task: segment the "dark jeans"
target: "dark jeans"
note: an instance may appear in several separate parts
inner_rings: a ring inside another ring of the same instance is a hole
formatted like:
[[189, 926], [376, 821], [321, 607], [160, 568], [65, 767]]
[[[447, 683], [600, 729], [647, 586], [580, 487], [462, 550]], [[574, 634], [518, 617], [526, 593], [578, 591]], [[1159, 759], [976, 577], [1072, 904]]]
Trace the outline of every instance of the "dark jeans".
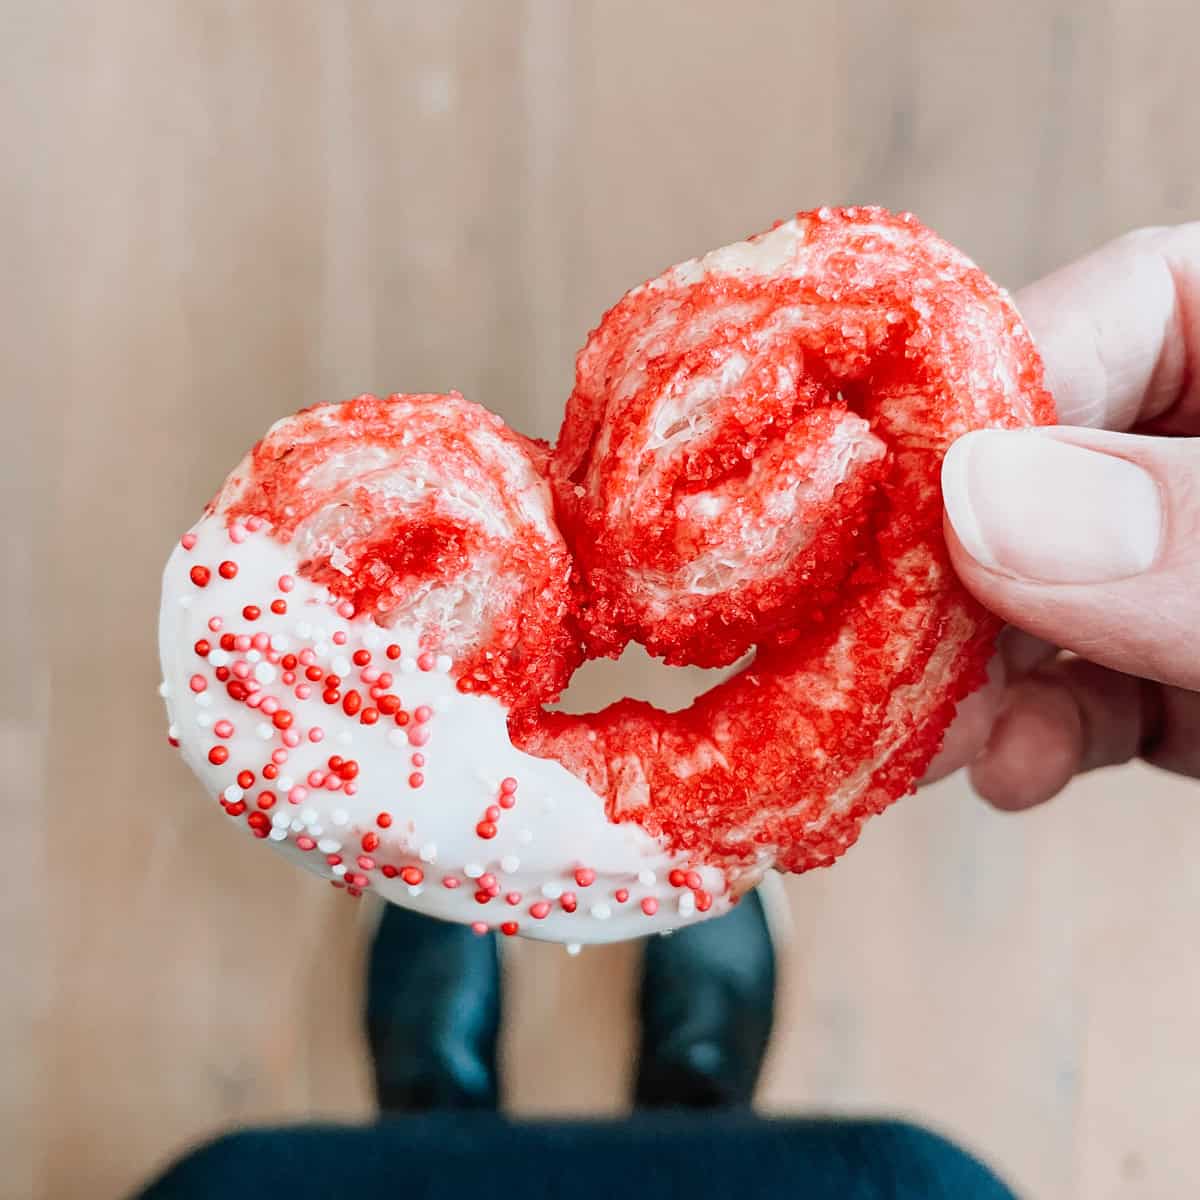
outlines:
[[339, 1196], [423, 1198], [488, 1197], [528, 1200], [699, 1200], [713, 1196], [746, 1200], [1013, 1200], [1012, 1193], [987, 1169], [962, 1150], [929, 1131], [899, 1122], [838, 1120], [768, 1120], [749, 1115], [642, 1112], [635, 1119], [604, 1122], [515, 1123], [489, 1114], [434, 1114], [390, 1119], [372, 1126], [310, 1126], [242, 1131], [220, 1138], [183, 1159], [143, 1193], [142, 1200], [303, 1200]]

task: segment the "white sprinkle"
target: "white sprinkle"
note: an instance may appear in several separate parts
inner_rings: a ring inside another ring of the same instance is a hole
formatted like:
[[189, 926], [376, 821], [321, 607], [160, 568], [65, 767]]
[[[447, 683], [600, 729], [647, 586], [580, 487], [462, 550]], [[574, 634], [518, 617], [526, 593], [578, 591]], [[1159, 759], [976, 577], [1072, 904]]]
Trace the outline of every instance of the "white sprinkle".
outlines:
[[246, 660], [252, 664], [259, 663], [263, 657], [260, 651], [256, 649], [251, 649], [246, 652]]
[[293, 778], [287, 775], [279, 776], [276, 782], [278, 788], [280, 792], [285, 793], [290, 792], [294, 784]]
[[225, 650], [218, 648], [213, 648], [208, 655], [208, 662], [214, 667], [219, 667], [227, 665], [230, 661], [230, 654]]
[[195, 702], [198, 706], [205, 709], [211, 706], [212, 702], [212, 697], [210, 693], [206, 692], [196, 695]]
[[518, 835], [518, 842], [522, 845], [530, 845], [534, 839], [534, 832], [530, 829], [526, 828], [521, 830]]
[[435, 843], [430, 842], [422, 846], [419, 851], [419, 856], [420, 860], [428, 864], [434, 863], [437, 858], [437, 847]]
[[304, 830], [305, 824], [301, 819], [294, 819], [290, 825], [292, 832], [299, 833]]
[[590, 910], [592, 916], [598, 920], [607, 920], [611, 915], [612, 910], [608, 904], [602, 902], [593, 905]]
[[339, 877], [344, 875], [347, 869], [344, 864], [336, 864], [331, 867], [332, 874]]
[[338, 733], [337, 738], [340, 745], [347, 746], [353, 742], [353, 735], [349, 730], [343, 729]]
[[277, 676], [277, 669], [271, 664], [265, 661], [260, 663], [255, 667], [254, 674], [255, 678], [260, 682], [264, 684], [270, 684], [274, 682]]
[[578, 956], [581, 951], [581, 944], [577, 943], [568, 943], [565, 948], [568, 955], [572, 957]]
[[323, 826], [318, 823], [314, 822], [308, 825], [308, 833], [315, 838], [319, 838], [324, 832]]
[[242, 799], [245, 794], [242, 788], [236, 784], [232, 784], [225, 788], [223, 795], [228, 802], [235, 803]]
[[500, 860], [500, 866], [502, 871], [508, 874], [512, 874], [518, 871], [520, 866], [520, 861], [518, 857], [512, 854], [503, 856]]
[[340, 808], [334, 810], [331, 815], [331, 820], [334, 826], [345, 826], [348, 822], [348, 815], [345, 810]]
[[342, 676], [346, 676], [350, 674], [352, 666], [351, 661], [343, 655], [337, 655], [332, 661], [331, 665], [335, 674]]
[[688, 917], [694, 914], [696, 909], [696, 903], [694, 894], [690, 890], [680, 895], [678, 903], [678, 910], [681, 916]]
[[325, 657], [329, 652], [330, 647], [325, 641], [317, 641], [313, 647], [313, 652], [319, 657]]
[[287, 830], [283, 828], [274, 828], [269, 832], [268, 836], [270, 840], [278, 842], [285, 840], [287, 837]]
[[542, 885], [540, 890], [543, 897], [550, 900], [557, 900], [562, 896], [564, 888], [561, 884], [553, 882], [549, 882]]
[[399, 728], [394, 728], [387, 734], [387, 739], [390, 745], [394, 747], [405, 747], [408, 743], [407, 735], [403, 729]]
[[290, 640], [286, 635], [277, 633], [270, 636], [269, 643], [272, 649], [277, 652], [283, 652], [288, 648]]
[[290, 822], [290, 818], [288, 813], [283, 811], [277, 811], [272, 818], [272, 825], [276, 828], [286, 829]]
[[413, 674], [417, 669], [417, 664], [415, 659], [406, 655], [399, 661], [399, 669], [402, 674]]
[[644, 869], [638, 873], [638, 882], [646, 887], [651, 887], [655, 885], [657, 881], [657, 877], [654, 871], [648, 869]]
[[174, 724], [170, 724], [168, 728], [168, 736], [171, 738], [178, 739], [179, 733], [178, 726]]
[[263, 722], [256, 725], [256, 733], [259, 738], [264, 741], [269, 741], [274, 736], [275, 730], [273, 726], [269, 723]]
[[300, 814], [300, 819], [307, 825], [319, 820], [319, 814], [315, 808], [310, 806], [303, 808]]
[[341, 848], [342, 843], [333, 838], [325, 837], [320, 840], [317, 847], [320, 852], [326, 854], [330, 854], [337, 853]]
[[308, 622], [301, 621], [295, 627], [295, 632], [298, 637], [305, 640], [311, 637], [313, 630], [312, 625]]
[[379, 647], [383, 641], [382, 633], [376, 628], [372, 627], [364, 634], [362, 639], [364, 647], [368, 649], [375, 649]]
[[164, 680], [158, 685], [157, 692], [160, 697], [165, 698], [169, 696], [170, 690], [166, 681]]
[[212, 725], [213, 719], [211, 715], [202, 711], [196, 715], [196, 723], [202, 728], [207, 728]]
[[408, 887], [408, 894], [412, 897], [417, 897], [421, 895], [423, 891], [423, 886], [418, 884], [419, 885], [412, 885]]
[[186, 610], [192, 606], [192, 597], [185, 595], [183, 595], [178, 598], [178, 603], [179, 607]]
[[479, 878], [484, 872], [483, 867], [476, 863], [469, 863], [464, 866], [463, 871], [464, 875], [468, 878], [475, 879]]
[[450, 709], [452, 705], [452, 699], [450, 696], [440, 695], [434, 701], [432, 706], [438, 713], [444, 713]]
[[436, 656], [435, 665], [437, 670], [443, 673], [448, 673], [452, 666], [452, 659], [446, 654]]

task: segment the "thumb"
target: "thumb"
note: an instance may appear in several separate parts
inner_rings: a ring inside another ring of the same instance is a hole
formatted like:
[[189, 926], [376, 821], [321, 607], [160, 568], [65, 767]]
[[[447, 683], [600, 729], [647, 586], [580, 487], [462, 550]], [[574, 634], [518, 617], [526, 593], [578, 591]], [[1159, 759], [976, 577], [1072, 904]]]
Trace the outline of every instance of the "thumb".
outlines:
[[1196, 631], [1200, 606], [1200, 439], [1166, 439], [1067, 427], [1033, 430], [983, 430], [965, 435], [947, 452], [942, 475], [948, 541], [954, 566], [970, 591], [989, 609], [1036, 636], [1115, 670], [1191, 689], [1200, 689], [1200, 639]]

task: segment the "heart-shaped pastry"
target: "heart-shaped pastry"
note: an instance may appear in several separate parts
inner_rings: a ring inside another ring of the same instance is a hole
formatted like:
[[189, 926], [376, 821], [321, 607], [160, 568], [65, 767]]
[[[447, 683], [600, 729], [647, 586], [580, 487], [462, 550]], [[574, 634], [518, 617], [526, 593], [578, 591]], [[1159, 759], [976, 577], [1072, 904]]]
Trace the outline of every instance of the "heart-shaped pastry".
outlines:
[[[942, 538], [939, 468], [948, 445], [967, 430], [1053, 421], [1037, 352], [1008, 298], [962, 255], [910, 217], [864, 208], [804, 213], [760, 236], [679, 265], [625, 296], [602, 320], [578, 358], [576, 384], [554, 449], [510, 431], [498, 417], [457, 395], [366, 397], [310, 409], [278, 422], [241, 463], [168, 561], [159, 634], [172, 739], [230, 819], [356, 896], [365, 891], [479, 928], [580, 943], [636, 936], [723, 911], [770, 867], [796, 871], [829, 864], [855, 840], [865, 818], [912, 788], [936, 751], [958, 700], [982, 681], [997, 626], [954, 579]], [[632, 640], [671, 664], [730, 665], [753, 651], [749, 664], [678, 713], [626, 699], [590, 716], [547, 711], [584, 657], [615, 656]]]

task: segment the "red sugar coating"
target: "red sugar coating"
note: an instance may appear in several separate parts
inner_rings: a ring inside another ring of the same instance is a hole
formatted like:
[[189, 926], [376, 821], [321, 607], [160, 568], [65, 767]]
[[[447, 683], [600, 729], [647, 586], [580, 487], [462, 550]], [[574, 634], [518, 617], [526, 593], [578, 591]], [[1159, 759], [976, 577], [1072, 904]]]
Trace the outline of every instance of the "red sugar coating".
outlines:
[[[943, 541], [939, 465], [951, 441], [970, 429], [1051, 423], [1055, 416], [1036, 351], [1008, 298], [961, 254], [909, 217], [866, 208], [811, 212], [741, 245], [677, 267], [628, 294], [606, 314], [581, 353], [558, 445], [552, 453], [460, 396], [361, 396], [342, 405], [320, 405], [276, 425], [231, 476], [217, 501], [230, 530], [263, 526], [295, 549], [300, 573], [326, 586], [344, 617], [424, 632], [416, 666], [431, 672], [445, 653], [460, 691], [493, 693], [509, 707], [510, 735], [522, 750], [558, 761], [603, 797], [610, 820], [636, 822], [693, 865], [724, 867], [735, 895], [768, 861], [794, 871], [829, 864], [856, 839], [863, 820], [911, 789], [937, 750], [959, 699], [981, 683], [997, 627], [954, 578]], [[616, 655], [632, 639], [674, 664], [724, 665], [754, 649], [754, 662], [677, 714], [627, 699], [587, 717], [544, 712], [584, 655]], [[359, 650], [354, 679], [325, 674], [304, 657], [283, 660], [364, 725], [390, 717], [416, 747], [427, 739], [430, 709], [404, 710], [381, 667], [403, 657], [395, 642], [375, 662]], [[473, 830], [486, 843], [515, 799], [516, 782], [508, 779]], [[706, 912], [715, 902], [695, 869], [669, 875]], [[354, 774], [330, 762], [330, 777], [309, 785], [352, 789]], [[215, 672], [234, 699], [255, 703], [245, 682]], [[483, 906], [500, 894], [481, 879], [475, 899]], [[355, 896], [370, 882], [358, 873], [345, 878]], [[595, 872], [578, 866], [575, 885], [590, 887]], [[272, 722], [286, 732], [293, 714], [280, 708]], [[564, 891], [559, 907], [575, 913], [579, 897]], [[192, 581], [206, 587], [210, 569], [197, 564]], [[528, 909], [536, 921], [551, 911], [541, 900]], [[659, 907], [652, 896], [638, 902], [648, 917]]]

